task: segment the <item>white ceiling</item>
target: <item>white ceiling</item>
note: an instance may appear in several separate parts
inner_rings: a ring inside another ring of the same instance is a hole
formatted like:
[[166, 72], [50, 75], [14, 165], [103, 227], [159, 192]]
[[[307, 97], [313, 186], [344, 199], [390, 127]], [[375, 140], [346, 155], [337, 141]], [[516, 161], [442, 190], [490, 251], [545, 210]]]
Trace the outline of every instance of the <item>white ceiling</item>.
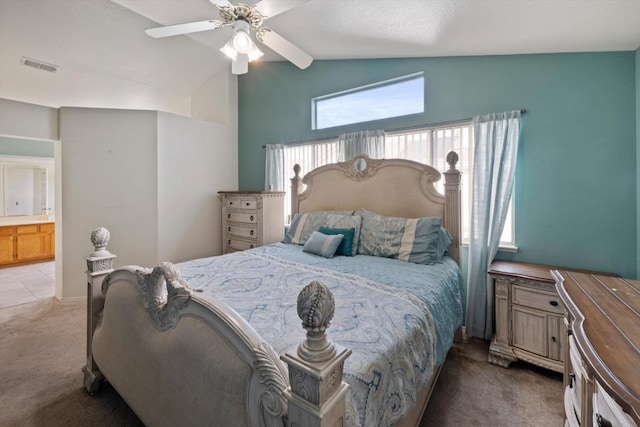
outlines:
[[[217, 73], [230, 67], [230, 61], [218, 50], [230, 36], [230, 27], [190, 35], [156, 39], [145, 36], [145, 28], [218, 18], [217, 8], [206, 0], [0, 0], [0, 97], [51, 106], [85, 106], [154, 109], [184, 113], [189, 111], [191, 93]], [[265, 24], [317, 59], [416, 57], [636, 50], [640, 45], [640, 0], [309, 0], [304, 4], [267, 20]], [[58, 72], [53, 74], [20, 65], [23, 56], [58, 65]], [[278, 55], [261, 45], [266, 60], [283, 60]]]

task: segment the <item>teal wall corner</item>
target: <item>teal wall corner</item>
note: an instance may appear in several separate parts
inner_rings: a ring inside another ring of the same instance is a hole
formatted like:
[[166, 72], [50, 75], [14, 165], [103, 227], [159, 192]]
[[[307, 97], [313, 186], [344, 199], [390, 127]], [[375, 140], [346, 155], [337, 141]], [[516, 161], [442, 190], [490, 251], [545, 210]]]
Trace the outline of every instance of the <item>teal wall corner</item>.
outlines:
[[52, 141], [46, 141], [0, 136], [0, 155], [19, 156], [33, 157], [50, 158], [54, 158], [54, 145]]

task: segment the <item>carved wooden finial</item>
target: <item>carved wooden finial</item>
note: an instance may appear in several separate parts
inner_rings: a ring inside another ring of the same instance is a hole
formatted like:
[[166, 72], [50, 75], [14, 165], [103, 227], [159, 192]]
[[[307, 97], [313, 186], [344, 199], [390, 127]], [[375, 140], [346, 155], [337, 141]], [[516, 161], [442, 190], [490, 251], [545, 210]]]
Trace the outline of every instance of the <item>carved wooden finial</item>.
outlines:
[[298, 348], [298, 355], [305, 360], [312, 362], [320, 362], [328, 360], [335, 356], [336, 352], [334, 343], [326, 338], [326, 331], [334, 314], [335, 308], [335, 302], [332, 294], [328, 287], [316, 281], [313, 281], [303, 288], [298, 297], [297, 302], [297, 307], [298, 315], [302, 321], [303, 328], [307, 330], [307, 336], [306, 340], [302, 342]]
[[446, 160], [449, 165], [450, 169], [456, 169], [456, 165], [459, 159], [459, 155], [454, 151], [452, 151], [447, 154], [446, 159]]
[[94, 252], [90, 253], [92, 257], [101, 256], [112, 255], [106, 248], [109, 242], [110, 238], [110, 233], [107, 229], [103, 227], [95, 228], [91, 233], [91, 241], [94, 247]]

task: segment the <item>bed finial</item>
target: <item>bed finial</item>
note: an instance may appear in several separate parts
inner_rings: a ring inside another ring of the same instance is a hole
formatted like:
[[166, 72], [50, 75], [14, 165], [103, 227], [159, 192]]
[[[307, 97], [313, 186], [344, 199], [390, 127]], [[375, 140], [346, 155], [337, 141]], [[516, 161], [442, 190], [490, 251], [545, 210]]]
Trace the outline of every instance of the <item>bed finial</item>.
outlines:
[[446, 156], [446, 160], [449, 165], [450, 169], [456, 170], [456, 165], [459, 159], [459, 155], [454, 151], [450, 151]]
[[102, 227], [98, 227], [91, 232], [91, 241], [94, 247], [94, 252], [92, 252], [90, 256], [94, 257], [101, 256], [112, 255], [106, 248], [109, 242], [110, 238], [110, 233], [107, 228]]
[[298, 296], [297, 303], [297, 307], [298, 315], [302, 321], [302, 326], [307, 332], [307, 337], [298, 347], [298, 355], [305, 360], [311, 362], [322, 362], [330, 359], [335, 356], [336, 352], [334, 343], [326, 338], [326, 330], [329, 326], [335, 310], [335, 302], [332, 294], [328, 287], [316, 281], [312, 281], [302, 289]]
[[295, 164], [293, 168], [294, 172], [296, 178], [299, 177], [300, 172], [301, 170], [301, 166], [299, 164]]

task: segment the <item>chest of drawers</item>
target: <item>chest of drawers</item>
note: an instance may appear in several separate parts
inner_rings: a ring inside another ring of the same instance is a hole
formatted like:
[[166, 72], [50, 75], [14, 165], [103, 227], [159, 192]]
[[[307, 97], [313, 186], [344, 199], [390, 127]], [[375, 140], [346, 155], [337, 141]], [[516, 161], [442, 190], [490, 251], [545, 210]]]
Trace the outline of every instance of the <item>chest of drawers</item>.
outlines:
[[219, 193], [222, 204], [222, 250], [224, 254], [236, 251], [249, 249], [280, 241], [284, 238], [284, 192], [253, 192], [223, 191]]

